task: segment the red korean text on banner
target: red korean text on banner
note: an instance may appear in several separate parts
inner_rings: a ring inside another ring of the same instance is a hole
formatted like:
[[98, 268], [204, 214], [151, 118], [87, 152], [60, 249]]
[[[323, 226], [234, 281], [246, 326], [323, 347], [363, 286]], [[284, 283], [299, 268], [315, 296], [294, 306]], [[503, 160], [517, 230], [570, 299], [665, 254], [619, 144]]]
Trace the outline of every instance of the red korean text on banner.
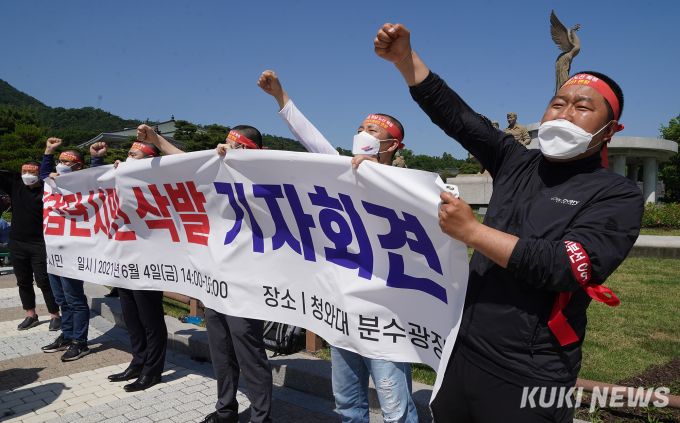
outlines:
[[[206, 202], [204, 194], [199, 192], [192, 181], [187, 181], [174, 184], [163, 184], [167, 196], [162, 195], [158, 187], [154, 184], [146, 187], [152, 195], [153, 203], [147, 200], [141, 187], [133, 187], [133, 191], [137, 200], [138, 205], [136, 211], [139, 217], [143, 219], [149, 229], [164, 229], [169, 231], [173, 242], [180, 242], [179, 232], [171, 216], [170, 207], [174, 208], [178, 212], [187, 236], [188, 242], [207, 246], [210, 229], [209, 220], [204, 206]], [[162, 218], [160, 219], [148, 219], [147, 214]]]

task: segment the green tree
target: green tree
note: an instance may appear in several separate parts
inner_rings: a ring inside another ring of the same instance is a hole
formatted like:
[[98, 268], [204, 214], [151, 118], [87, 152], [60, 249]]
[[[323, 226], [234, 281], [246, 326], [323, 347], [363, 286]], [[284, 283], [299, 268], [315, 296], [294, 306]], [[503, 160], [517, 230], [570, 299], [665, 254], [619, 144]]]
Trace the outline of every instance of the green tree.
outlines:
[[[213, 124], [202, 128], [205, 132], [198, 132], [199, 127], [196, 125], [196, 132], [193, 133], [190, 140], [184, 141], [188, 143], [185, 148], [187, 152], [208, 150], [213, 149], [220, 143], [224, 143], [228, 134], [229, 134], [230, 128], [217, 124]], [[191, 131], [191, 127], [187, 125], [183, 131]]]
[[440, 175], [441, 178], [444, 183], [446, 183], [448, 178], [454, 178], [456, 175], [453, 173], [449, 171], [443, 171]]
[[18, 107], [4, 106], [0, 105], [0, 136], [14, 132], [16, 124], [24, 124], [28, 125], [41, 126], [39, 121], [30, 108], [24, 106]]
[[[659, 164], [659, 179], [664, 181], [666, 189], [666, 201], [680, 201], [680, 155], [675, 155], [668, 160]], [[661, 138], [679, 143], [680, 141], [680, 114], [675, 118], [671, 119], [668, 126], [661, 125], [660, 131], [661, 133]]]
[[459, 169], [459, 174], [477, 174], [479, 171], [479, 167], [477, 164], [471, 163], [464, 163]]
[[262, 134], [263, 142], [264, 147], [268, 149], [275, 150], [289, 151], [304, 152], [308, 152], [301, 143], [295, 140], [288, 138], [267, 134]]
[[336, 147], [336, 149], [341, 156], [346, 156], [353, 157], [352, 151], [347, 149], [344, 149], [340, 147]]
[[185, 120], [177, 120], [175, 123], [175, 127], [176, 129], [173, 135], [174, 139], [179, 141], [188, 142], [193, 141], [194, 137], [198, 130], [198, 126], [189, 122]]
[[15, 173], [21, 172], [21, 165], [28, 160], [33, 160], [40, 161], [45, 148], [44, 145], [46, 138], [45, 128], [40, 126], [40, 122], [30, 110], [25, 108], [0, 107], [0, 168]]
[[460, 167], [465, 161], [456, 159], [448, 153], [444, 152], [442, 156], [415, 155], [411, 149], [404, 149], [399, 151], [404, 159], [408, 168], [428, 171], [433, 172], [438, 172], [447, 169], [455, 169]]

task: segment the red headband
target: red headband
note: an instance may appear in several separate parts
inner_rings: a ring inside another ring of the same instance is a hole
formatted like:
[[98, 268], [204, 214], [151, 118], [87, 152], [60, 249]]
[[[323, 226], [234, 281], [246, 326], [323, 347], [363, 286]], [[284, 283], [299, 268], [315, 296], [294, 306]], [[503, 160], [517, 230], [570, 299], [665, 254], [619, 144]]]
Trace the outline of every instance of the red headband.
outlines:
[[41, 170], [40, 169], [40, 167], [36, 165], [30, 164], [25, 164], [22, 166], [22, 170], [37, 171]]
[[140, 150], [148, 155], [152, 157], [158, 157], [158, 154], [152, 149], [148, 146], [139, 142], [134, 142], [131, 148], [135, 148]]
[[62, 152], [60, 155], [59, 159], [66, 159], [75, 162], [79, 163], [84, 166], [84, 161], [73, 154], [68, 152]]
[[[568, 80], [563, 86], [574, 85], [585, 85], [594, 89], [603, 95], [613, 110], [614, 115], [614, 119], [618, 121], [620, 113], [620, 107], [618, 99], [611, 88], [601, 79], [588, 74], [577, 74]], [[619, 125], [616, 132], [618, 132], [624, 129], [624, 125]]]
[[390, 135], [399, 142], [399, 149], [404, 149], [404, 144], [402, 143], [403, 137], [402, 133], [396, 125], [388, 119], [382, 116], [371, 114], [365, 119], [364, 124], [369, 123], [375, 124], [387, 130]]
[[253, 141], [241, 134], [233, 130], [231, 130], [227, 138], [228, 139], [240, 144], [243, 144], [253, 149], [261, 149]]

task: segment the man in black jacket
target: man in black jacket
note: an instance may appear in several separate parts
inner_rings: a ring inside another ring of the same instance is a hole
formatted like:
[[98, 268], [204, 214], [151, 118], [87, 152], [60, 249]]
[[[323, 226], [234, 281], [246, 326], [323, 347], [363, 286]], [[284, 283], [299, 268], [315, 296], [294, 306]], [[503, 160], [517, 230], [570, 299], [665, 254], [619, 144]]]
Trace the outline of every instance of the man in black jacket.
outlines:
[[[120, 288], [118, 292], [123, 316], [130, 337], [132, 353], [132, 360], [127, 369], [119, 373], [109, 375], [108, 379], [113, 382], [119, 382], [137, 378], [134, 382], [124, 385], [125, 392], [134, 392], [148, 389], [161, 381], [165, 361], [168, 335], [164, 317], [163, 300], [163, 291]], [[161, 152], [154, 144], [139, 141], [133, 143], [128, 152], [128, 157], [126, 161], [133, 161], [159, 157]], [[121, 162], [117, 160], [113, 165], [116, 169]]]
[[51, 289], [46, 266], [46, 250], [42, 230], [43, 208], [43, 186], [39, 176], [40, 164], [34, 161], [28, 161], [22, 165], [22, 182], [15, 182], [0, 172], [0, 188], [10, 196], [13, 216], [12, 223], [10, 230], [8, 247], [19, 289], [19, 295], [24, 309], [27, 313], [25, 320], [18, 325], [18, 330], [26, 330], [39, 324], [39, 320], [35, 310], [36, 306], [36, 299], [33, 283], [34, 277], [37, 286], [41, 291], [51, 317], [49, 331], [58, 331], [61, 327], [61, 319], [59, 315], [59, 309]]
[[[571, 422], [573, 418], [572, 390], [581, 366], [581, 347], [585, 333], [587, 308], [592, 298], [613, 306], [619, 302], [614, 294], [602, 285], [626, 257], [638, 236], [644, 204], [641, 192], [632, 182], [606, 169], [606, 145], [614, 133], [624, 128], [618, 122], [623, 106], [623, 95], [617, 84], [606, 76], [592, 72], [578, 74], [564, 84], [551, 101], [543, 117], [539, 131], [540, 150], [528, 150], [515, 141], [513, 137], [496, 130], [488, 120], [475, 112], [435, 74], [430, 71], [411, 48], [409, 31], [401, 25], [384, 24], [374, 41], [376, 53], [396, 65], [408, 83], [413, 98], [435, 123], [477, 158], [493, 176], [494, 190], [484, 224], [477, 223], [470, 208], [464, 201], [443, 192], [440, 219], [442, 231], [474, 248], [463, 316], [458, 337], [439, 391], [431, 405], [435, 421], [478, 422], [541, 422], [546, 421]], [[526, 395], [542, 386], [545, 399]]]

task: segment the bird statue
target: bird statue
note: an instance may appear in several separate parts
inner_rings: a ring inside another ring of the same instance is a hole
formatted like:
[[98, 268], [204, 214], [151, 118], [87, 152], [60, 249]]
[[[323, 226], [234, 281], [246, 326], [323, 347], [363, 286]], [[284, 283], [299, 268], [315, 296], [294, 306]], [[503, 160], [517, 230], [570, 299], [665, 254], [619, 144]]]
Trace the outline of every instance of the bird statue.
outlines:
[[569, 30], [561, 23], [552, 10], [550, 18], [551, 26], [550, 30], [552, 38], [562, 52], [558, 57], [555, 64], [556, 78], [555, 91], [556, 93], [569, 78], [570, 74], [571, 63], [573, 59], [580, 51], [580, 41], [576, 34], [580, 27], [580, 23]]

